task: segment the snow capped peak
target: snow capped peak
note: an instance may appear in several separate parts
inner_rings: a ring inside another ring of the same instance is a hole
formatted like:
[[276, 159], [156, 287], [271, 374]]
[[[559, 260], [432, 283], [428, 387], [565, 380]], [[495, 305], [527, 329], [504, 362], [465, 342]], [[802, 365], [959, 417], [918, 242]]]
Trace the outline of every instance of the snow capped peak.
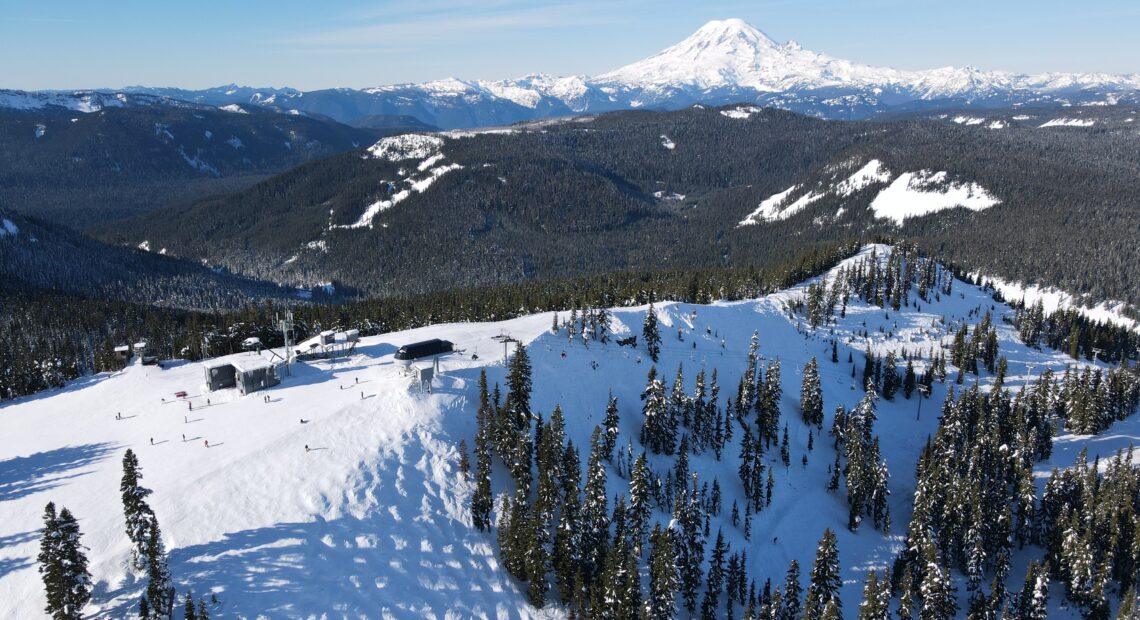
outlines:
[[761, 66], [770, 58], [780, 56], [782, 48], [764, 33], [741, 19], [712, 20], [684, 40], [646, 59], [597, 77], [599, 82], [612, 82], [643, 86], [648, 85], [692, 85], [709, 88], [735, 84], [752, 86], [759, 83]]

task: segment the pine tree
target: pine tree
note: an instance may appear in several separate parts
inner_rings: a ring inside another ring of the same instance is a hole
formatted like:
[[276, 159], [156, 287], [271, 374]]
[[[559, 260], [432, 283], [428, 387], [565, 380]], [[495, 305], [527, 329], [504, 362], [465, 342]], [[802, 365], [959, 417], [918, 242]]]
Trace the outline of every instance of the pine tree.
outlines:
[[609, 544], [609, 521], [608, 498], [606, 487], [606, 470], [602, 453], [601, 432], [600, 427], [595, 427], [591, 437], [591, 452], [588, 460], [587, 473], [581, 510], [581, 548], [583, 552], [583, 573], [587, 583], [592, 582], [602, 570]]
[[210, 618], [206, 604], [205, 598], [200, 598], [198, 601], [196, 618], [199, 620], [210, 620]]
[[645, 454], [643, 451], [638, 457], [632, 468], [629, 487], [630, 503], [628, 512], [630, 536], [635, 554], [640, 555], [645, 543], [646, 536], [651, 510], [649, 503], [649, 471]]
[[889, 401], [893, 400], [899, 386], [899, 379], [895, 354], [892, 350], [887, 355], [883, 370], [882, 387], [883, 397]]
[[38, 570], [44, 583], [47, 602], [46, 612], [54, 617], [58, 611], [63, 609], [66, 589], [62, 557], [58, 515], [54, 503], [50, 502], [46, 505], [43, 520], [44, 526], [41, 532], [40, 552], [38, 556], [39, 565]]
[[867, 575], [863, 592], [863, 599], [860, 605], [858, 620], [890, 620], [889, 603], [890, 599], [889, 584], [886, 579], [880, 584], [877, 571], [871, 570]]
[[603, 451], [604, 457], [608, 462], [612, 462], [614, 450], [619, 436], [620, 428], [619, 414], [617, 404], [617, 400], [613, 395], [611, 390], [608, 398], [604, 421]]
[[90, 600], [91, 580], [87, 567], [87, 560], [82, 548], [78, 523], [66, 507], [60, 510], [57, 516], [54, 503], [49, 503], [45, 506], [44, 525], [41, 535], [40, 552], [38, 556], [39, 569], [45, 588], [46, 607], [44, 612], [56, 620], [71, 620], [81, 618], [83, 609]]
[[65, 507], [60, 510], [58, 519], [59, 555], [62, 570], [61, 581], [63, 588], [62, 608], [57, 611], [56, 618], [78, 618], [82, 616], [82, 610], [90, 600], [92, 586], [91, 577], [88, 571], [88, 562], [81, 543], [81, 533], [77, 521], [69, 510]]
[[183, 607], [185, 620], [197, 620], [197, 616], [195, 604], [191, 593], [188, 591], [185, 595], [184, 605]]
[[647, 309], [646, 317], [643, 324], [642, 335], [644, 341], [650, 358], [656, 363], [659, 359], [660, 345], [661, 341], [656, 314], [652, 302]]
[[136, 569], [144, 569], [147, 556], [147, 546], [150, 535], [150, 529], [155, 520], [153, 512], [145, 499], [152, 492], [139, 484], [142, 474], [137, 458], [131, 449], [127, 449], [123, 459], [123, 474], [120, 487], [123, 506], [127, 537], [133, 543], [132, 552], [132, 563]]
[[668, 620], [674, 616], [676, 594], [680, 586], [674, 539], [672, 530], [655, 525], [650, 541], [651, 546], [649, 562], [649, 595], [644, 608], [644, 616], [649, 620]]
[[172, 612], [175, 601], [175, 591], [167, 565], [165, 550], [161, 537], [161, 532], [157, 523], [153, 523], [148, 530], [148, 537], [146, 551], [146, 561], [148, 581], [146, 591], [146, 596], [153, 614], [169, 616]]
[[822, 427], [823, 421], [823, 403], [821, 386], [816, 359], [814, 356], [804, 368], [800, 402], [802, 417], [806, 424]]
[[1028, 567], [1024, 584], [1020, 593], [1016, 596], [1013, 610], [1016, 620], [1046, 620], [1048, 613], [1048, 572], [1034, 560]]
[[666, 401], [664, 385], [657, 377], [656, 367], [651, 367], [649, 373], [646, 387], [641, 397], [644, 402], [642, 410], [643, 422], [640, 438], [643, 444], [656, 454], [673, 454], [676, 440], [676, 419], [670, 419], [671, 410]]
[[802, 611], [803, 588], [800, 581], [800, 566], [797, 560], [793, 559], [790, 563], [785, 579], [780, 608], [773, 611], [773, 620], [800, 620]]
[[561, 512], [552, 554], [552, 563], [557, 584], [563, 601], [568, 603], [579, 599], [582, 593], [575, 590], [575, 583], [580, 576], [582, 556], [581, 548], [580, 481], [581, 472], [579, 456], [573, 442], [569, 441], [563, 455]]
[[917, 386], [916, 377], [912, 360], [908, 360], [903, 381], [903, 387], [904, 397], [909, 400]]
[[924, 574], [920, 587], [922, 599], [919, 616], [920, 620], [952, 620], [956, 615], [958, 610], [953, 582], [949, 570], [942, 566], [938, 561], [935, 548], [933, 544], [928, 543], [924, 552]]
[[705, 584], [706, 588], [701, 607], [701, 617], [706, 620], [715, 620], [718, 616], [720, 592], [723, 588], [724, 576], [724, 563], [727, 549], [722, 532], [718, 530], [717, 536], [709, 562], [709, 568], [706, 575]]
[[836, 608], [835, 612], [841, 617], [841, 602], [838, 597], [839, 590], [842, 585], [836, 535], [828, 527], [820, 541], [811, 573], [805, 603], [805, 617], [814, 618], [822, 617], [830, 603], [834, 602]]
[[786, 468], [788, 468], [790, 464], [790, 452], [788, 428], [786, 424], [785, 425], [781, 442], [780, 451], [781, 461]]
[[490, 515], [493, 505], [491, 482], [492, 424], [494, 414], [487, 391], [486, 371], [481, 369], [479, 383], [479, 406], [477, 410], [477, 428], [475, 442], [476, 464], [476, 486], [472, 496], [471, 507], [473, 525], [480, 531], [487, 531], [490, 527]]

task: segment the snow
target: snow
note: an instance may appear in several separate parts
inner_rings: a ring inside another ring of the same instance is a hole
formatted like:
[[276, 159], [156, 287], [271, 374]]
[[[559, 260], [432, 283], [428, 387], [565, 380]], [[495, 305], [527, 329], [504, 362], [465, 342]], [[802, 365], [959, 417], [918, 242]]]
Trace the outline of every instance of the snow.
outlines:
[[761, 112], [761, 108], [753, 106], [743, 106], [735, 108], [720, 111], [720, 114], [729, 118], [736, 119], [748, 119], [754, 114]]
[[847, 197], [873, 184], [889, 182], [891, 174], [882, 162], [876, 159], [872, 159], [860, 169], [836, 186], [835, 190], [837, 194], [843, 197]]
[[144, 240], [138, 244], [137, 248], [144, 251], [151, 251], [151, 245], [148, 240]]
[[973, 117], [958, 115], [951, 120], [955, 123], [969, 126], [972, 125], [978, 125], [984, 123], [986, 119], [979, 117]]
[[235, 149], [239, 149], [244, 148], [244, 144], [240, 139], [235, 136], [232, 136], [225, 142]]
[[46, 126], [43, 124], [36, 124], [35, 126], [34, 135], [36, 139], [38, 139], [44, 136], [46, 132]]
[[[643, 350], [579, 343], [549, 333], [552, 312], [499, 322], [445, 324], [363, 338], [353, 353], [338, 359], [295, 364], [281, 386], [242, 398], [233, 390], [203, 392], [203, 363], [175, 362], [162, 369], [137, 365], [0, 405], [0, 616], [41, 617], [44, 601], [35, 562], [42, 509], [47, 500], [70, 508], [79, 518], [96, 588], [86, 615], [95, 618], [124, 618], [134, 610], [145, 582], [126, 571], [129, 555], [118, 496], [122, 452], [135, 450], [170, 552], [170, 566], [178, 588], [219, 598], [213, 617], [448, 617], [561, 618], [568, 612], [555, 606], [539, 611], [525, 603], [525, 586], [507, 577], [499, 565], [494, 534], [474, 531], [467, 508], [473, 485], [458, 473], [458, 443], [472, 442], [479, 370], [486, 370], [490, 384], [505, 382], [500, 336], [506, 333], [528, 345], [534, 371], [533, 409], [546, 415], [559, 403], [566, 412], [566, 433], [579, 446], [587, 445], [591, 429], [601, 421], [610, 388], [618, 399], [621, 421], [620, 447], [638, 434], [641, 391], [649, 365]], [[757, 329], [763, 359], [779, 358], [782, 366], [782, 414], [788, 422], [793, 466], [785, 470], [773, 449], [768, 462], [777, 479], [772, 504], [755, 516], [750, 544], [725, 516], [712, 518], [712, 533], [721, 528], [734, 550], [748, 549], [748, 575], [780, 582], [792, 558], [809, 567], [824, 527], [836, 531], [841, 561], [843, 608], [857, 610], [865, 571], [889, 566], [910, 517], [915, 462], [937, 423], [938, 406], [951, 386], [938, 383], [916, 420], [917, 400], [880, 401], [876, 431], [891, 472], [889, 501], [895, 531], [888, 537], [865, 526], [855, 534], [846, 529], [847, 510], [841, 496], [825, 491], [832, 454], [828, 439], [816, 437], [814, 453], [806, 450], [808, 430], [798, 416], [799, 371], [811, 356], [818, 356], [827, 416], [840, 404], [852, 408], [863, 394], [851, 385], [849, 351], [861, 366], [863, 349], [924, 351], [950, 341], [970, 311], [993, 306], [1001, 353], [1010, 360], [1006, 386], [1016, 390], [1047, 367], [1059, 370], [1076, 362], [1057, 352], [1031, 350], [1017, 342], [1013, 327], [997, 319], [1012, 312], [978, 288], [955, 281], [954, 294], [894, 313], [853, 300], [834, 326], [841, 363], [830, 363], [830, 325], [811, 331], [787, 307], [805, 297], [807, 284], [835, 277], [829, 274], [759, 299], [699, 305], [663, 302], [655, 307], [664, 329], [660, 368], [668, 381], [683, 363], [688, 391], [698, 368], [718, 369], [722, 402], [743, 371], [748, 338]], [[445, 337], [464, 351], [442, 359], [432, 394], [420, 394], [391, 356], [402, 343]], [[1140, 441], [1140, 422], [1135, 415], [1097, 438], [1059, 434], [1052, 459], [1034, 466], [1039, 480], [1055, 467], [1070, 466], [1081, 447], [1090, 447], [1090, 459]], [[723, 463], [706, 454], [690, 456], [690, 468], [705, 481], [719, 477], [727, 505], [740, 497], [736, 451], [730, 447]], [[643, 322], [646, 306], [614, 309], [615, 333], [634, 332]], [[1019, 589], [1027, 559], [1042, 555], [1039, 548], [1016, 549], [1007, 588]], [[1054, 589], [1049, 618], [1078, 618], [1079, 610], [1060, 606], [1059, 588]], [[610, 468], [608, 494], [626, 493], [627, 482]], [[665, 472], [671, 459], [650, 455], [650, 467]], [[505, 493], [508, 476], [497, 470], [492, 489]], [[220, 360], [270, 359], [243, 352]], [[186, 389], [193, 411], [173, 393]], [[988, 390], [994, 378], [984, 372], [978, 383]], [[655, 511], [651, 518], [667, 524], [670, 515]], [[882, 259], [889, 248], [874, 246]]]
[[[788, 200], [793, 193], [801, 189], [803, 185], [795, 185], [762, 201], [759, 207], [738, 223], [737, 227], [765, 222], [785, 220], [832, 193], [842, 197], [848, 197], [874, 184], [885, 183], [891, 179], [891, 173], [879, 159], [872, 159], [852, 174], [833, 186], [810, 191], [788, 204]], [[840, 168], [856, 164], [845, 162]]]
[[663, 134], [660, 136], [661, 140], [661, 145], [665, 148], [669, 150], [674, 150], [676, 145], [667, 135]]
[[1002, 129], [1008, 126], [1004, 121], [999, 120], [995, 120], [986, 125], [987, 128], [992, 129]]
[[906, 218], [925, 215], [952, 208], [961, 207], [974, 211], [981, 211], [1001, 203], [985, 189], [976, 183], [947, 181], [947, 173], [923, 170], [918, 172], [908, 172], [901, 175], [875, 197], [870, 205], [877, 219], [890, 219], [900, 226]]
[[445, 157], [441, 153], [437, 153], [417, 164], [417, 170], [421, 172], [427, 170], [428, 175], [417, 180], [414, 176], [408, 176], [401, 181], [399, 185], [407, 185], [407, 188], [396, 191], [387, 198], [379, 200], [367, 206], [364, 211], [354, 223], [348, 225], [334, 226], [334, 228], [350, 229], [371, 227], [374, 219], [377, 215], [393, 207], [408, 198], [414, 193], [421, 193], [427, 190], [434, 182], [447, 173], [459, 169], [463, 169], [462, 165], [455, 163], [432, 167]]
[[1074, 309], [1086, 317], [1094, 321], [1108, 323], [1133, 329], [1140, 328], [1137, 321], [1124, 314], [1128, 306], [1125, 302], [1113, 301], [1103, 301], [1090, 307], [1082, 298], [1052, 287], [1025, 284], [1021, 282], [1013, 282], [974, 271], [970, 276], [975, 278], [981, 277], [1003, 295], [1004, 298], [1012, 302], [1023, 302], [1030, 307], [1040, 301], [1045, 312], [1052, 313], [1059, 309]]
[[423, 159], [431, 157], [439, 152], [443, 144], [443, 139], [437, 136], [421, 134], [406, 134], [388, 137], [382, 139], [367, 149], [373, 157], [393, 162], [411, 159]]
[[1021, 121], [1029, 120], [1033, 118], [1033, 116], [1027, 115], [1016, 115], [1012, 117], [1012, 120]]
[[1061, 118], [1052, 119], [1038, 126], [1041, 128], [1052, 127], [1089, 127], [1095, 125], [1095, 120], [1074, 118], [1060, 117]]
[[775, 218], [779, 211], [779, 207], [787, 198], [790, 194], [800, 188], [798, 184], [771, 196], [762, 201], [757, 209], [750, 213], [745, 219], [738, 223], [738, 226], [755, 224]]
[[19, 229], [17, 225], [9, 219], [3, 218], [0, 222], [0, 238], [10, 235], [15, 237], [18, 233]]
[[227, 112], [243, 114], [248, 114], [249, 112], [237, 104], [229, 104], [225, 105], [219, 106], [219, 109]]

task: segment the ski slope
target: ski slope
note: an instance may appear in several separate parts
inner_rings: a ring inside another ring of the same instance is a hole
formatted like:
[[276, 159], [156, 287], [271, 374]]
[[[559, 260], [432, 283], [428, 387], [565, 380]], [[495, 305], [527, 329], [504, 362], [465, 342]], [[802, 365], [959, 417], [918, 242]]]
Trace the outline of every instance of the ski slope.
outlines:
[[[651, 362], [643, 349], [567, 341], [565, 331], [551, 335], [551, 312], [497, 323], [439, 325], [364, 339], [350, 357], [293, 364], [292, 373], [276, 388], [242, 397], [233, 390], [205, 393], [203, 363], [178, 362], [161, 369], [136, 365], [0, 406], [0, 617], [40, 617], [45, 601], [35, 563], [43, 507], [49, 500], [71, 509], [79, 519], [96, 587], [87, 614], [97, 618], [126, 618], [135, 608], [146, 581], [131, 573], [118, 487], [124, 450], [135, 449], [170, 553], [170, 568], [180, 592], [218, 598], [212, 616], [232, 618], [520, 618], [565, 616], [557, 605], [538, 610], [526, 604], [525, 588], [499, 568], [494, 535], [472, 528], [467, 504], [473, 485], [459, 474], [459, 442], [472, 446], [479, 370], [486, 369], [490, 383], [505, 383], [503, 334], [527, 343], [534, 368], [533, 409], [546, 417], [557, 403], [565, 410], [568, 437], [584, 449], [594, 426], [602, 422], [609, 390], [617, 397], [623, 425], [617, 451], [639, 435], [641, 394]], [[749, 576], [781, 584], [790, 559], [799, 559], [806, 577], [825, 526], [837, 531], [844, 584], [843, 607], [852, 618], [858, 608], [865, 571], [889, 565], [909, 521], [915, 462], [927, 436], [933, 433], [948, 385], [938, 384], [916, 420], [918, 400], [880, 401], [877, 429], [890, 470], [892, 535], [865, 527], [849, 533], [845, 496], [825, 491], [834, 454], [829, 436], [817, 437], [806, 468], [801, 465], [809, 430], [799, 416], [800, 371], [811, 356], [819, 357], [827, 431], [836, 404], [853, 407], [864, 394], [852, 384], [849, 350], [860, 376], [864, 349], [922, 351], [951, 341], [958, 324], [975, 308], [993, 308], [1012, 389], [1048, 368], [1062, 369], [1073, 360], [1055, 352], [1029, 350], [999, 318], [1013, 312], [976, 287], [955, 281], [953, 295], [896, 313], [853, 301], [834, 329], [839, 341], [839, 363], [830, 362], [830, 325], [813, 331], [787, 305], [804, 295], [808, 282], [760, 299], [702, 305], [671, 303], [656, 305], [663, 342], [659, 371], [668, 387], [682, 363], [688, 392], [699, 368], [718, 369], [722, 404], [742, 375], [750, 334], [759, 332], [761, 365], [778, 356], [782, 365], [783, 414], [791, 435], [791, 466], [785, 471], [776, 449], [768, 452], [776, 483], [771, 505], [754, 517], [751, 543], [727, 518], [733, 500], [744, 501], [737, 473], [738, 433], [720, 463], [710, 453], [690, 456], [690, 468], [708, 483], [716, 476], [723, 487], [725, 511], [712, 521], [711, 536], [721, 527], [733, 550], [748, 549]], [[444, 358], [431, 394], [423, 394], [392, 355], [400, 344], [436, 337], [453, 341], [463, 352]], [[1103, 457], [1140, 439], [1136, 415], [1097, 437], [1058, 436], [1052, 460], [1037, 465], [1040, 484], [1054, 466], [1070, 466], [1082, 446]], [[639, 334], [646, 307], [614, 309], [614, 332]], [[1016, 555], [1009, 586], [1019, 590], [1026, 563], [1042, 552], [1028, 548]], [[627, 482], [610, 468], [609, 494], [628, 493]], [[1055, 586], [1052, 617], [1079, 617], [1076, 610], [1064, 609]], [[496, 494], [509, 490], [507, 473], [497, 470], [492, 486]], [[673, 464], [666, 457], [649, 455], [651, 468], [663, 473]]]

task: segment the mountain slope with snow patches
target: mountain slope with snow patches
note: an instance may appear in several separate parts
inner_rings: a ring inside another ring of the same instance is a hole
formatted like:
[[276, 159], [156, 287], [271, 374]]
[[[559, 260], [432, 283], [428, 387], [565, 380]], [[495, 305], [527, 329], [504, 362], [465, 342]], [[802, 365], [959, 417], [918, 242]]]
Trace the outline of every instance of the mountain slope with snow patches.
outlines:
[[[498, 323], [438, 325], [365, 339], [344, 358], [294, 364], [291, 375], [266, 393], [203, 392], [203, 363], [175, 362], [163, 369], [133, 365], [118, 373], [79, 380], [60, 390], [0, 404], [0, 613], [12, 617], [36, 616], [43, 607], [42, 586], [34, 566], [41, 512], [47, 500], [68, 507], [79, 517], [96, 587], [87, 613], [96, 618], [120, 618], [134, 610], [145, 582], [130, 572], [118, 493], [121, 454], [129, 447], [137, 453], [170, 554], [170, 566], [178, 589], [219, 600], [210, 610], [215, 617], [564, 617], [557, 605], [540, 611], [525, 603], [524, 587], [500, 569], [494, 535], [473, 530], [467, 507], [472, 486], [458, 471], [460, 440], [472, 445], [478, 373], [485, 369], [491, 382], [504, 383], [502, 335], [526, 342], [534, 370], [533, 409], [546, 415], [558, 404], [566, 411], [567, 435], [581, 447], [602, 419], [608, 393], [616, 395], [622, 420], [618, 446], [638, 440], [641, 391], [650, 362], [643, 349], [567, 341], [564, 333], [550, 334], [550, 312]], [[751, 542], [723, 516], [712, 519], [735, 550], [747, 549], [750, 576], [780, 582], [791, 558], [808, 567], [824, 527], [838, 532], [844, 609], [857, 610], [865, 570], [889, 565], [910, 515], [914, 466], [949, 386], [938, 384], [916, 420], [919, 400], [880, 401], [877, 429], [892, 476], [890, 504], [896, 532], [887, 536], [868, 527], [849, 533], [843, 496], [825, 491], [833, 452], [823, 436], [807, 451], [808, 431], [798, 414], [799, 371], [811, 356], [819, 358], [826, 412], [855, 405], [863, 393], [853, 387], [847, 353], [895, 350], [923, 351], [951, 341], [957, 326], [981, 308], [995, 313], [995, 320], [1012, 312], [984, 290], [956, 281], [953, 294], [893, 313], [852, 300], [834, 328], [840, 362], [830, 362], [830, 327], [811, 330], [789, 308], [804, 298], [809, 282], [759, 299], [703, 305], [667, 303], [656, 306], [663, 338], [660, 368], [667, 378], [682, 364], [688, 391], [697, 369], [718, 370], [723, 396], [743, 371], [749, 336], [758, 332], [762, 359], [782, 362], [782, 417], [789, 425], [793, 466], [785, 469], [774, 450], [767, 459], [776, 481], [772, 503], [754, 517]], [[431, 394], [422, 394], [392, 356], [399, 345], [432, 337], [451, 339], [463, 352], [443, 359]], [[1006, 386], [1015, 390], [1047, 367], [1060, 369], [1074, 361], [1057, 353], [1025, 348], [1012, 328], [997, 320], [1001, 354], [1010, 359]], [[1135, 415], [1098, 438], [1059, 435], [1052, 459], [1035, 467], [1040, 481], [1052, 467], [1071, 465], [1081, 446], [1103, 456], [1140, 438], [1140, 425]], [[709, 453], [691, 456], [690, 466], [703, 480], [720, 479], [727, 505], [742, 499], [734, 447], [720, 463]], [[647, 310], [644, 306], [613, 310], [615, 335], [637, 333]], [[1015, 553], [1009, 586], [1019, 589], [1026, 562], [1040, 552], [1029, 548]], [[1054, 588], [1050, 617], [1076, 618], [1076, 610], [1060, 606], [1060, 588]], [[610, 467], [608, 494], [626, 493], [628, 483]], [[508, 490], [508, 476], [497, 470], [492, 487], [497, 494]], [[651, 454], [650, 467], [663, 472], [672, 461]], [[983, 372], [980, 385], [990, 386], [994, 378]]]

